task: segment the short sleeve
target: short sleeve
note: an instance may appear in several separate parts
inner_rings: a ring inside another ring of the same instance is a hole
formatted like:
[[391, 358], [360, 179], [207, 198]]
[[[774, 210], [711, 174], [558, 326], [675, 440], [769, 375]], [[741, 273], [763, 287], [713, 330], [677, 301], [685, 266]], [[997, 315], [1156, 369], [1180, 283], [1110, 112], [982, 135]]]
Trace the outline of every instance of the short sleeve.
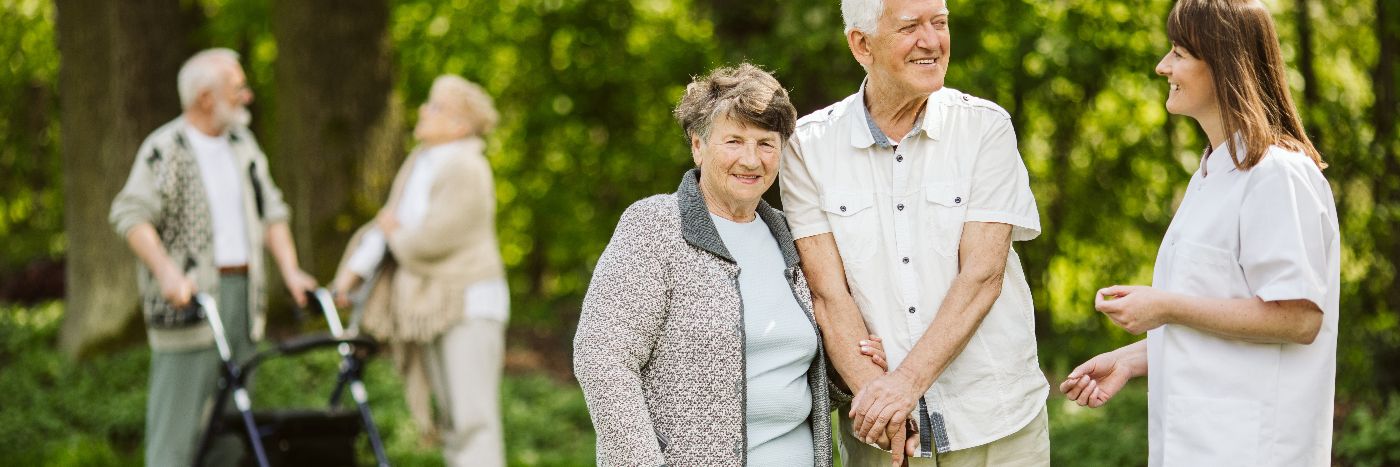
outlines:
[[803, 150], [802, 143], [798, 138], [792, 137], [784, 148], [780, 171], [780, 187], [782, 206], [794, 239], [798, 239], [831, 232], [831, 228], [825, 213], [821, 208], [820, 192]]
[[1323, 309], [1327, 290], [1328, 247], [1333, 238], [1327, 209], [1320, 195], [1301, 168], [1291, 162], [1266, 160], [1287, 155], [1273, 154], [1255, 168], [1240, 208], [1240, 264], [1250, 289], [1254, 295], [1265, 301], [1307, 299]]
[[1028, 172], [1018, 150], [1015, 133], [1009, 119], [999, 116], [988, 128], [983, 138], [981, 149], [976, 158], [970, 188], [966, 221], [975, 222], [1003, 223], [1013, 225], [1012, 241], [1026, 241], [1037, 237], [1041, 231], [1038, 212], [1034, 196], [1030, 188]]

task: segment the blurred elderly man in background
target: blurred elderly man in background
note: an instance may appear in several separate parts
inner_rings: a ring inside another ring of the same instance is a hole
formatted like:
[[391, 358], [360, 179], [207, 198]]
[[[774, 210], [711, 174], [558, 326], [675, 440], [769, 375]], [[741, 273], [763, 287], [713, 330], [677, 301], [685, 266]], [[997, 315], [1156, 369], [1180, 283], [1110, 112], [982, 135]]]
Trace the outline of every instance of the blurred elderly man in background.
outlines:
[[[368, 284], [363, 327], [369, 334], [392, 344], [397, 368], [403, 373], [409, 408], [423, 435], [443, 441], [447, 466], [504, 466], [499, 400], [499, 392], [509, 300], [505, 272], [495, 233], [495, 194], [491, 168], [483, 153], [485, 144], [481, 137], [493, 129], [499, 117], [489, 96], [477, 85], [455, 75], [445, 75], [435, 79], [426, 102], [422, 104], [414, 134], [420, 144], [406, 160], [395, 179], [387, 202], [373, 222], [361, 228], [351, 240], [334, 282], [338, 303], [348, 305], [350, 292]], [[429, 387], [445, 420], [433, 423]]]
[[[906, 453], [917, 455], [910, 465], [950, 466], [1048, 466], [1049, 446], [1045, 405], [1049, 387], [1038, 365], [1030, 289], [1011, 243], [1036, 238], [1040, 229], [1037, 209], [1009, 116], [998, 105], [944, 86], [950, 55], [949, 12], [945, 0], [842, 0], [849, 49], [868, 74], [858, 93], [801, 119], [783, 158], [782, 201], [808, 278], [830, 360], [854, 398], [839, 416], [841, 460], [847, 465], [899, 464]], [[873, 333], [883, 338], [892, 371], [887, 373], [858, 352], [855, 343]], [[866, 444], [894, 447], [888, 453]]]
[[[184, 64], [178, 75], [178, 90], [184, 113], [156, 130], [142, 143], [126, 184], [111, 205], [109, 220], [140, 260], [140, 291], [152, 354], [146, 422], [146, 464], [153, 466], [188, 466], [193, 464], [197, 442], [212, 408], [221, 368], [209, 326], [188, 306], [194, 293], [204, 291], [216, 297], [234, 359], [248, 358], [263, 333], [265, 308], [263, 246], [272, 253], [287, 287], [298, 304], [303, 304], [306, 291], [316, 288], [315, 280], [300, 269], [287, 221], [291, 214], [270, 176], [266, 158], [247, 126], [252, 118], [246, 106], [253, 98], [236, 53], [227, 49], [211, 49], [197, 53]], [[242, 449], [236, 437], [217, 439], [209, 458], [216, 465], [235, 465]]]

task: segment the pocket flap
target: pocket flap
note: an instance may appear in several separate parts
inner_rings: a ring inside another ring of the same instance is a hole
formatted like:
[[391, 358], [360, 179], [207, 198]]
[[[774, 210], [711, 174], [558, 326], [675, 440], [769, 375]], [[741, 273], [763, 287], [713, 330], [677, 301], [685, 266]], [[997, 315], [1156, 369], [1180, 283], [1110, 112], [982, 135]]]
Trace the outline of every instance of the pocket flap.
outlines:
[[968, 200], [968, 183], [964, 182], [947, 182], [945, 183], [936, 183], [926, 184], [924, 188], [927, 201], [948, 207], [959, 207], [965, 205]]
[[872, 193], [848, 192], [828, 192], [823, 197], [823, 210], [829, 213], [840, 216], [851, 216], [874, 205], [874, 198]]

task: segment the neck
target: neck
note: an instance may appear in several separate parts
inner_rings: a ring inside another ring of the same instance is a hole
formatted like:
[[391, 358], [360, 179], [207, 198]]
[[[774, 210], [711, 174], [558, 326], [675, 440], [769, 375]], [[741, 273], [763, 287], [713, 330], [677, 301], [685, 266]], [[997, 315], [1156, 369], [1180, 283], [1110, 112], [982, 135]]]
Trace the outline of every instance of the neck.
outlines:
[[738, 223], [745, 223], [753, 221], [756, 216], [756, 211], [757, 203], [732, 202], [722, 202], [709, 194], [707, 189], [701, 183], [699, 190], [709, 212], [722, 218]]
[[868, 112], [876, 124], [885, 134], [896, 142], [914, 128], [919, 114], [927, 102], [928, 94], [922, 93], [909, 93], [879, 85], [872, 80], [867, 83], [864, 103]]
[[1206, 134], [1212, 148], [1217, 148], [1224, 144], [1228, 136], [1225, 132], [1223, 121], [1218, 111], [1213, 111], [1208, 114], [1196, 119], [1199, 125]]
[[199, 112], [193, 112], [187, 111], [184, 115], [186, 122], [192, 127], [204, 134], [210, 136], [218, 136], [223, 134], [227, 128], [227, 125], [217, 122], [213, 116]]

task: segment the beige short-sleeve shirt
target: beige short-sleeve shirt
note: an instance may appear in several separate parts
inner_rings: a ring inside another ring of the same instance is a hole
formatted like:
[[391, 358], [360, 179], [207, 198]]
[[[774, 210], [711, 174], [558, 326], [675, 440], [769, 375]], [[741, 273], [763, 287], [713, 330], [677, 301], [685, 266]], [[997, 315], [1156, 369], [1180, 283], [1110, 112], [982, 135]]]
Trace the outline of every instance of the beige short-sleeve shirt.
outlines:
[[[1008, 114], [995, 104], [946, 87], [930, 95], [920, 123], [898, 142], [889, 140], [868, 118], [862, 90], [854, 95], [800, 119], [783, 157], [780, 182], [784, 210], [796, 239], [831, 232], [843, 261], [848, 285], [870, 331], [883, 337], [890, 366], [899, 365], [932, 322], [958, 271], [959, 243], [964, 222], [993, 222], [1013, 225], [1012, 241], [1027, 241], [1040, 234], [1038, 212]], [[966, 347], [927, 392], [915, 414], [939, 453], [979, 446], [1014, 433], [1034, 419], [1044, 406], [1049, 387], [1038, 365], [1031, 294], [1014, 248], [1009, 254], [1002, 293]]]

